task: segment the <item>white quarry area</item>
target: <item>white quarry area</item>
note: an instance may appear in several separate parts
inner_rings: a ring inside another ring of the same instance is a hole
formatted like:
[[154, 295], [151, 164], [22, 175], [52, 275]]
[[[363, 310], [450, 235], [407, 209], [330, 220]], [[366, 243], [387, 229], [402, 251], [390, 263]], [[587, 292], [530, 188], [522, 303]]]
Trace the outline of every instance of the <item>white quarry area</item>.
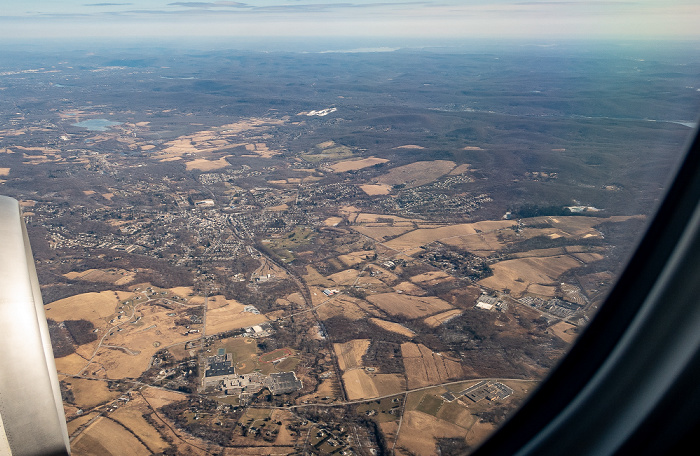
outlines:
[[329, 114], [337, 111], [337, 107], [333, 107], [329, 108], [317, 111], [313, 110], [305, 114], [308, 116], [325, 116]]

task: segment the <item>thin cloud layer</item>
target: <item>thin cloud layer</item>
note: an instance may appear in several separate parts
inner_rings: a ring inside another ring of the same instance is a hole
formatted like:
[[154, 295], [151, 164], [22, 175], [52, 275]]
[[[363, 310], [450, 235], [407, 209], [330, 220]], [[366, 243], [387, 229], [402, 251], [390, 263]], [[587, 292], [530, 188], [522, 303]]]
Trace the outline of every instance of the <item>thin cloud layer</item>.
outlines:
[[700, 6], [689, 0], [602, 0], [598, 1], [474, 0], [467, 3], [461, 0], [393, 1], [354, 0], [335, 3], [323, 0], [197, 1], [144, 0], [126, 3], [110, 2], [84, 4], [74, 0], [47, 2], [43, 0], [26, 0], [22, 2], [10, 2], [0, 14], [0, 36], [14, 37], [49, 36], [124, 36], [125, 32], [137, 36], [285, 36], [369, 36], [502, 37], [571, 37], [608, 38], [613, 37], [700, 38]]

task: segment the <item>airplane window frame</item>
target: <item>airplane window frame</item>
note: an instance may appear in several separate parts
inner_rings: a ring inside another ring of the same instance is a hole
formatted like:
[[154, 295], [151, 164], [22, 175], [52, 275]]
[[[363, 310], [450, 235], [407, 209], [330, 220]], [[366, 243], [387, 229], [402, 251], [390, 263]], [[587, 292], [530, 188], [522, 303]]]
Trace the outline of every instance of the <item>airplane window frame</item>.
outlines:
[[568, 353], [519, 410], [473, 452], [472, 456], [519, 455], [554, 455], [569, 454], [586, 455], [631, 454], [640, 455], [679, 454], [700, 428], [700, 391], [696, 381], [700, 376], [700, 312], [696, 297], [700, 295], [700, 152], [700, 130], [696, 129], [665, 196], [635, 252], [602, 306]]

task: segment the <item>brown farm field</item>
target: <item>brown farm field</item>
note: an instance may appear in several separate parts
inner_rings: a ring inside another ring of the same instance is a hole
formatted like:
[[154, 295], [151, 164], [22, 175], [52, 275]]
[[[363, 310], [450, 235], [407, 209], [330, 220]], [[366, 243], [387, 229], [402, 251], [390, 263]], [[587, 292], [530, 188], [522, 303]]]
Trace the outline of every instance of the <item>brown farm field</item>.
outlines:
[[405, 390], [405, 382], [403, 376], [398, 374], [379, 374], [369, 373], [364, 369], [353, 369], [344, 373], [342, 377], [348, 397], [351, 400], [371, 398], [399, 393]]
[[63, 275], [70, 280], [79, 280], [93, 282], [104, 282], [119, 285], [127, 284], [133, 281], [135, 274], [134, 272], [124, 270], [124, 269], [91, 269], [81, 272], [71, 272]]
[[64, 382], [72, 390], [74, 397], [74, 401], [77, 406], [83, 409], [90, 409], [96, 406], [113, 400], [120, 396], [119, 391], [110, 391], [107, 386], [107, 382], [100, 380], [91, 380], [79, 378], [65, 378]]
[[531, 284], [546, 285], [554, 285], [560, 275], [569, 270], [581, 266], [581, 262], [568, 255], [560, 255], [551, 257], [531, 258], [526, 258], [507, 260], [491, 265], [493, 275], [479, 281], [480, 285], [496, 290], [502, 291], [508, 289], [515, 298], [521, 297], [528, 289]]
[[334, 348], [338, 361], [339, 366], [341, 370], [345, 371], [363, 366], [362, 358], [369, 348], [371, 341], [368, 339], [357, 339], [341, 344], [334, 344]]
[[353, 252], [346, 254], [338, 256], [338, 259], [344, 264], [349, 267], [356, 266], [354, 265], [360, 264], [372, 258], [375, 252], [372, 250], [361, 251]]
[[206, 334], [210, 335], [246, 327], [257, 325], [267, 321], [267, 317], [262, 314], [256, 314], [244, 311], [244, 305], [234, 300], [219, 299], [214, 304], [215, 308], [208, 307], [206, 318]]
[[143, 455], [146, 456], [153, 453], [122, 425], [107, 417], [100, 417], [76, 438], [71, 443], [72, 454], [77, 455], [93, 455], [118, 456], [127, 454], [137, 456]]
[[393, 286], [393, 289], [398, 292], [409, 294], [409, 295], [420, 296], [425, 295], [426, 291], [420, 287], [408, 281], [405, 281]]
[[384, 293], [367, 296], [367, 300], [382, 310], [392, 315], [400, 315], [409, 318], [423, 318], [441, 312], [453, 309], [451, 305], [445, 301], [437, 297], [429, 296], [422, 297], [418, 296], [414, 296], [392, 292], [393, 293]]
[[577, 337], [576, 326], [566, 322], [562, 321], [548, 328], [548, 332], [549, 331], [564, 341], [568, 343], [572, 343]]
[[187, 170], [210, 171], [223, 168], [231, 165], [226, 159], [228, 156], [225, 157], [222, 157], [215, 160], [210, 160], [202, 158], [197, 159], [186, 162], [186, 166]]
[[456, 360], [434, 352], [422, 344], [416, 344], [408, 342], [401, 345], [401, 348], [405, 369], [408, 374], [408, 388], [410, 389], [447, 382], [450, 379], [454, 379], [462, 377], [463, 373], [460, 363]]
[[400, 226], [354, 226], [352, 229], [371, 238], [381, 242], [388, 238], [398, 236], [414, 229], [413, 224]]
[[436, 454], [436, 439], [441, 438], [464, 438], [464, 428], [448, 422], [436, 418], [428, 414], [415, 410], [405, 411], [397, 443], [397, 448], [405, 448], [413, 454], [420, 456], [432, 456]]
[[386, 247], [399, 251], [414, 250], [419, 248], [423, 245], [448, 238], [467, 235], [472, 235], [476, 233], [472, 224], [458, 224], [429, 229], [418, 229], [407, 233], [385, 243]]
[[326, 279], [331, 280], [333, 284], [337, 286], [348, 285], [352, 285], [357, 278], [360, 272], [356, 269], [348, 269], [328, 276], [327, 275]]
[[369, 157], [363, 159], [342, 161], [335, 164], [331, 165], [332, 172], [338, 173], [362, 169], [379, 164], [388, 162], [389, 160], [381, 158], [373, 157]]
[[110, 417], [121, 424], [138, 437], [140, 441], [148, 447], [151, 452], [156, 453], [164, 451], [168, 446], [156, 429], [144, 419], [143, 413], [149, 411], [144, 399], [140, 397], [136, 397], [127, 404], [122, 406], [110, 415]]
[[455, 163], [447, 160], [434, 160], [432, 161], [421, 161], [393, 168], [386, 174], [377, 179], [379, 183], [389, 185], [403, 184], [409, 188], [416, 187], [430, 183], [453, 170], [455, 167]]
[[384, 184], [363, 184], [359, 186], [367, 195], [371, 196], [382, 195], [386, 195], [390, 193], [392, 188], [391, 186]]
[[444, 282], [451, 281], [455, 281], [454, 277], [451, 276], [443, 271], [430, 271], [425, 273], [416, 275], [410, 278], [411, 282], [417, 283], [417, 284], [425, 286], [433, 286]]
[[163, 406], [175, 402], [185, 400], [190, 396], [186, 394], [174, 391], [169, 391], [159, 388], [149, 388], [142, 389], [141, 393], [148, 403], [153, 409], [158, 409]]
[[360, 300], [346, 295], [335, 295], [338, 296], [329, 299], [320, 307], [317, 310], [319, 316], [323, 321], [335, 316], [343, 316], [351, 320], [357, 320], [362, 318], [366, 315], [366, 311], [360, 306], [364, 305], [367, 308], [367, 303]]
[[58, 322], [68, 320], [75, 320], [84, 319], [92, 322], [95, 327], [103, 327], [110, 316], [114, 314], [120, 299], [118, 295], [112, 291], [105, 291], [98, 293], [86, 293], [73, 296], [53, 302], [45, 306], [46, 316]]
[[436, 328], [444, 323], [457, 316], [463, 313], [461, 310], [455, 309], [425, 318], [424, 321], [428, 326], [432, 328]]
[[370, 321], [374, 324], [384, 329], [407, 337], [412, 338], [417, 334], [413, 331], [400, 324], [377, 318], [370, 318]]
[[351, 400], [378, 397], [379, 393], [376, 386], [370, 377], [364, 369], [354, 369], [343, 373], [342, 377], [348, 397]]

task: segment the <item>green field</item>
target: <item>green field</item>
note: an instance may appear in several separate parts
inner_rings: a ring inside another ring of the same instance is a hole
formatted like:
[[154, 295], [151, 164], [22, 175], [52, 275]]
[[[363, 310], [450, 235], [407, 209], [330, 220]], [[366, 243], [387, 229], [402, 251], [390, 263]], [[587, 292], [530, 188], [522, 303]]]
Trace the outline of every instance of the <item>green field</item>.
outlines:
[[443, 404], [443, 400], [442, 399], [430, 394], [426, 394], [416, 408], [416, 410], [435, 416], [436, 416]]
[[[246, 374], [258, 371], [265, 375], [276, 372], [290, 371], [294, 370], [301, 360], [294, 356], [297, 352], [287, 347], [275, 350], [271, 352], [260, 355], [256, 339], [236, 337], [222, 340], [220, 344], [214, 348], [218, 353], [221, 348], [232, 354], [234, 365], [238, 374]], [[287, 355], [287, 358], [277, 363], [271, 362]]]
[[284, 357], [288, 357], [294, 355], [294, 351], [289, 348], [281, 348], [260, 356], [259, 358], [261, 363], [269, 363]]
[[353, 151], [349, 147], [335, 144], [332, 140], [324, 143], [322, 143], [316, 146], [306, 154], [301, 155], [303, 159], [311, 163], [317, 163], [325, 161], [337, 161], [353, 157]]
[[314, 235], [314, 231], [308, 228], [298, 227], [291, 232], [279, 238], [270, 239], [265, 243], [266, 247], [272, 251], [276, 255], [282, 259], [285, 263], [289, 263], [295, 259], [294, 250], [296, 250], [300, 247], [310, 243]]
[[295, 369], [301, 361], [301, 359], [294, 357], [290, 357], [276, 364], [277, 371], [281, 372], [294, 371]]

